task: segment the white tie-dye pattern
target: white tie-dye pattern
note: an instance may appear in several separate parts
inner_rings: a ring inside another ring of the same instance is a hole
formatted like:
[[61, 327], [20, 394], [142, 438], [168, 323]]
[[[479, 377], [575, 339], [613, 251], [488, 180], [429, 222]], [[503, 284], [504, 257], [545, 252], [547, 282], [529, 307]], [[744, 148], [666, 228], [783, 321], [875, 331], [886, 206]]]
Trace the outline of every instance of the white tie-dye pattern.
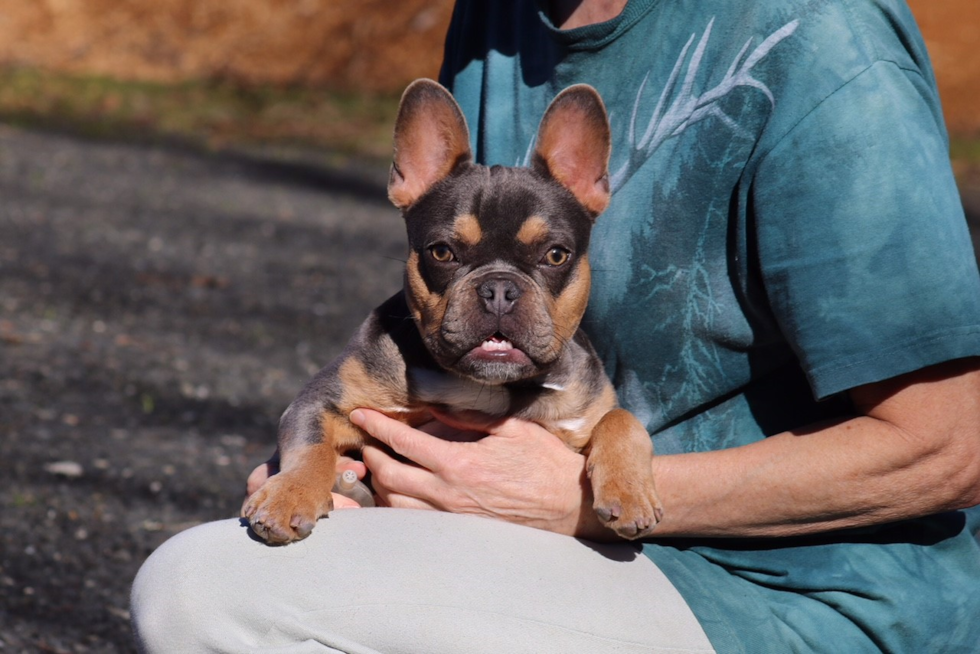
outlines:
[[651, 114], [642, 136], [638, 140], [636, 129], [640, 110], [644, 103], [644, 93], [649, 77], [649, 73], [641, 83], [634, 104], [629, 127], [630, 152], [627, 161], [611, 176], [611, 186], [614, 194], [640, 168], [665, 141], [684, 132], [687, 128], [710, 117], [716, 117], [736, 133], [742, 131], [736, 122], [722, 111], [719, 104], [722, 99], [739, 87], [752, 87], [764, 93], [774, 107], [775, 98], [767, 86], [752, 76], [753, 69], [779, 43], [794, 33], [799, 24], [799, 19], [788, 23], [768, 37], [747, 57], [743, 59], [753, 39], [747, 40], [719, 84], [700, 94], [696, 94], [694, 88], [714, 24], [713, 17], [709, 22], [688, 63], [683, 82], [678, 92], [677, 87], [680, 74], [696, 35], [692, 35], [682, 50]]
[[[779, 43], [793, 34], [799, 26], [799, 20], [793, 20], [770, 35], [745, 58], [746, 53], [755, 37], [748, 39], [733, 61], [720, 84], [696, 96], [694, 88], [715, 21], [712, 16], [691, 57], [679, 92], [675, 93], [680, 75], [697, 34], [693, 34], [682, 49], [654, 108], [642, 137], [637, 141], [636, 130], [639, 114], [644, 102], [649, 73], [643, 79], [637, 92], [630, 120], [628, 140], [630, 145], [629, 157], [610, 178], [612, 192], [619, 190], [665, 141], [684, 132], [687, 128], [710, 117], [716, 117], [736, 133], [742, 132], [738, 124], [720, 109], [719, 102], [739, 87], [752, 87], [765, 94], [774, 107], [775, 97], [766, 85], [752, 76], [753, 69]], [[530, 166], [534, 150], [533, 138], [522, 159], [516, 160], [515, 165]]]
[[[619, 150], [621, 163], [611, 177], [613, 192], [620, 191], [665, 143], [712, 117], [718, 119], [717, 129], [731, 131], [741, 143], [750, 143], [753, 135], [722, 109], [724, 99], [739, 89], [757, 90], [774, 109], [777, 99], [768, 85], [755, 77], [758, 68], [775, 47], [798, 31], [800, 20], [789, 21], [752, 48], [755, 37], [748, 39], [728, 65], [720, 79], [712, 75], [710, 65], [711, 37], [717, 21], [712, 17], [700, 37], [694, 32], [681, 50], [658, 97], [649, 88], [650, 72], [642, 81], [634, 99], [629, 122], [618, 126], [626, 131], [626, 148]], [[631, 264], [623, 247], [625, 237], [632, 242], [656, 243], [652, 222], [635, 219], [635, 210], [623, 199], [600, 219], [590, 257], [596, 268], [602, 270], [601, 292], [592, 298], [592, 315], [603, 316], [618, 307], [628, 293], [642, 291], [637, 298], [652, 306], [672, 306], [680, 293], [684, 309], [649, 326], [651, 338], [662, 329], [690, 335], [713, 323], [720, 316], [728, 316], [732, 300], [727, 290], [715, 286], [714, 280], [727, 279], [726, 262], [715, 258], [702, 238], [693, 243], [690, 262], [653, 267], [647, 262]], [[628, 389], [620, 388], [620, 395], [628, 394], [632, 409], [643, 396], [649, 426], [662, 426], [666, 415], [675, 415], [678, 406], [711, 388], [724, 367], [714, 346], [698, 338], [685, 338], [677, 344], [676, 360], [662, 372], [668, 378], [680, 367], [687, 371], [682, 387], [665, 394], [659, 390], [664, 379], [655, 380], [644, 388], [628, 362], [619, 360], [618, 381], [631, 380]], [[701, 234], [707, 234], [716, 213], [709, 212], [703, 216], [690, 216], [691, 221], [704, 220]], [[637, 180], [638, 185], [665, 184], [664, 179], [650, 180]]]

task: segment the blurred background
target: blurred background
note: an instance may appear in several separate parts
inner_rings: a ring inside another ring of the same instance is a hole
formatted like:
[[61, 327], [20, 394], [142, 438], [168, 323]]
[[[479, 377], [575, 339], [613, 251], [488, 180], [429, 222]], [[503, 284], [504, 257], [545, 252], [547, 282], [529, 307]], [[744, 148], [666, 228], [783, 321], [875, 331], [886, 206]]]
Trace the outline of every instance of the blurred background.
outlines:
[[221, 2], [193, 0], [42, 0], [3, 4], [0, 11], [0, 118], [9, 123], [67, 127], [87, 133], [182, 137], [216, 147], [230, 142], [265, 141], [290, 142], [379, 155], [387, 151], [391, 120], [398, 94], [411, 79], [438, 74], [443, 39], [452, 9], [452, 1], [314, 0], [230, 0]]
[[[399, 287], [404, 246], [400, 219], [385, 199], [386, 163], [398, 95], [409, 80], [437, 74], [452, 0], [32, 0], [0, 3], [0, 652], [130, 652], [128, 591], [139, 564], [165, 539], [193, 524], [236, 515], [247, 473], [272, 451], [278, 416], [308, 377], [338, 352], [367, 311]], [[951, 154], [975, 244], [980, 236], [980, 4], [975, 0], [912, 0], [935, 66], [951, 136]]]
[[[4, 68], [0, 113], [7, 122], [30, 119], [86, 123], [113, 120], [144, 129], [222, 140], [232, 138], [313, 138], [329, 145], [349, 139], [321, 122], [330, 116], [323, 90], [339, 94], [336, 101], [390, 98], [416, 77], [436, 74], [441, 57], [441, 43], [452, 11], [452, 0], [242, 0], [37, 0], [33, 2], [7, 3], [0, 10], [0, 67]], [[962, 138], [980, 134], [980, 113], [977, 103], [980, 58], [980, 5], [972, 0], [911, 0], [910, 4], [920, 24], [936, 68], [950, 130]], [[170, 116], [183, 104], [203, 105], [179, 117]], [[275, 127], [286, 117], [299, 121], [300, 125]], [[313, 103], [324, 114], [311, 113], [306, 103]], [[167, 104], [160, 94], [176, 96]], [[366, 108], [361, 104], [352, 114], [359, 115]]]

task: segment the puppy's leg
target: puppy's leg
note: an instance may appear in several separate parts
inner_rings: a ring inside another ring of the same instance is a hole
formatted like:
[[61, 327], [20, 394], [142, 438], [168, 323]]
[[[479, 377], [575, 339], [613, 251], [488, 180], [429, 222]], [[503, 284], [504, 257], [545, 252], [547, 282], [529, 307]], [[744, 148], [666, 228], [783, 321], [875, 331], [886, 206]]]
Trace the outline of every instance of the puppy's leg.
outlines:
[[323, 411], [319, 417], [322, 433], [309, 438], [280, 438], [281, 471], [269, 478], [248, 500], [243, 507], [242, 516], [248, 519], [254, 532], [270, 544], [283, 544], [302, 539], [309, 535], [318, 519], [326, 516], [333, 507], [331, 491], [335, 481], [338, 451], [361, 442], [360, 432], [343, 417]]
[[663, 508], [656, 492], [651, 466], [653, 451], [650, 438], [642, 424], [629, 412], [622, 409], [613, 409], [603, 417], [593, 431], [587, 454], [587, 469], [594, 496], [594, 509], [601, 520], [623, 537], [633, 539], [650, 535], [663, 514]]

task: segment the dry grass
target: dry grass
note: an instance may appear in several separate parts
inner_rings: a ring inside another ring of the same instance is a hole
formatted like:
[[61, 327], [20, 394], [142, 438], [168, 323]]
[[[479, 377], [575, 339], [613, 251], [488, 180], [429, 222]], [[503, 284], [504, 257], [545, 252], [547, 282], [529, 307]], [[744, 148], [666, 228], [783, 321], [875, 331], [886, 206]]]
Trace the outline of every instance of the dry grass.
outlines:
[[0, 123], [60, 130], [92, 137], [145, 140], [176, 140], [209, 148], [264, 143], [306, 146], [322, 150], [385, 159], [390, 151], [391, 130], [397, 105], [396, 94], [327, 91], [320, 89], [237, 84], [230, 82], [140, 82], [15, 68], [0, 70]]
[[[344, 155], [355, 155], [372, 159], [385, 159], [390, 155], [392, 127], [397, 106], [398, 94], [330, 90], [306, 87], [288, 87], [265, 84], [252, 85], [227, 81], [141, 82], [75, 74], [46, 72], [27, 68], [0, 68], [0, 123], [57, 130], [98, 138], [178, 141], [210, 149], [253, 144], [297, 146]], [[951, 155], [958, 180], [971, 186], [980, 186], [980, 136], [954, 135], [951, 144]]]
[[980, 136], [971, 138], [961, 137], [953, 137], [951, 144], [951, 156], [954, 171], [961, 190], [965, 193], [980, 194]]

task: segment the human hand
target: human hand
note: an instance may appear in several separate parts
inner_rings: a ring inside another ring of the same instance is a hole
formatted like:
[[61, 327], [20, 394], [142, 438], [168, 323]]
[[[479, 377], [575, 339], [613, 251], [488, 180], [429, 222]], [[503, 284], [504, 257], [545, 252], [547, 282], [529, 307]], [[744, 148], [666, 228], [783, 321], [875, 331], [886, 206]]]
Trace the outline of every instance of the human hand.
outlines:
[[[271, 457], [264, 463], [259, 465], [249, 474], [246, 484], [246, 493], [245, 502], [254, 493], [272, 476], [279, 472], [279, 453], [278, 448]], [[348, 469], [354, 470], [359, 479], [363, 479], [366, 473], [366, 466], [361, 462], [348, 457], [341, 456], [338, 461], [336, 470], [338, 474]], [[352, 499], [337, 493], [332, 493], [334, 509], [359, 508], [359, 504]]]
[[[390, 449], [369, 443], [363, 450], [364, 461], [371, 473], [374, 490], [384, 504], [394, 507], [427, 509], [486, 516], [560, 533], [602, 540], [614, 538], [615, 534], [600, 524], [591, 507], [592, 498], [585, 470], [585, 457], [568, 449], [562, 441], [535, 423], [510, 419], [485, 428], [487, 434], [476, 441], [466, 425], [431, 423], [420, 431], [369, 409], [357, 409], [350, 415], [350, 420]], [[391, 452], [409, 461], [397, 459]]]

